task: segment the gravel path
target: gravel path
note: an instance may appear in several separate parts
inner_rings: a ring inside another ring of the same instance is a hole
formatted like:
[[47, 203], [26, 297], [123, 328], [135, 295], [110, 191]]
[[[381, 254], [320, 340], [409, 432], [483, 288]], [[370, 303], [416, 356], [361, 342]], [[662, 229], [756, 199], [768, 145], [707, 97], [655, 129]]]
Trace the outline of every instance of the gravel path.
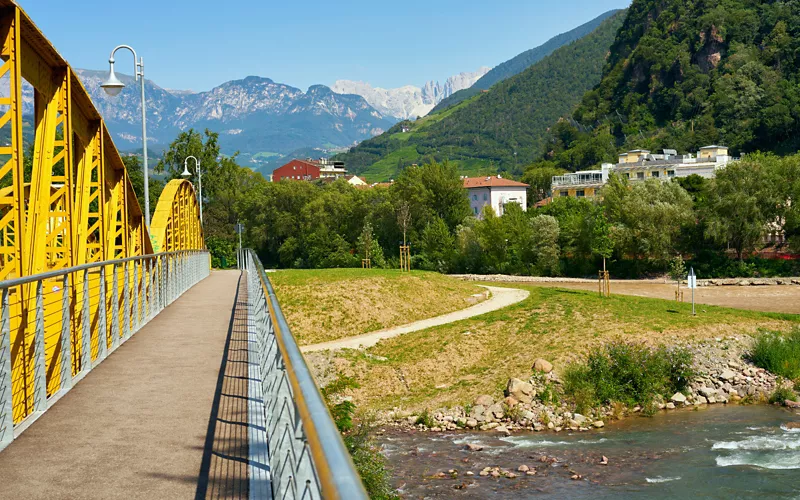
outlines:
[[406, 325], [382, 330], [354, 337], [323, 343], [301, 347], [301, 351], [305, 353], [349, 348], [350, 349], [366, 348], [374, 346], [381, 340], [391, 338], [405, 334], [470, 318], [498, 310], [520, 302], [528, 298], [530, 292], [526, 290], [488, 286], [483, 286], [490, 291], [491, 297], [487, 300], [463, 310], [428, 319], [422, 320]]

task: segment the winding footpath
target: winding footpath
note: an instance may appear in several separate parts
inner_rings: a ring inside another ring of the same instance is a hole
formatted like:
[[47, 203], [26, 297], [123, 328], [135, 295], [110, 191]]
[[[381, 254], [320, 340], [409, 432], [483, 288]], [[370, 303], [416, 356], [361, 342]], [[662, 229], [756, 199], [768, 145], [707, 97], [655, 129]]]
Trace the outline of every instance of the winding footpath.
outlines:
[[413, 332], [444, 325], [486, 314], [518, 303], [528, 298], [530, 294], [528, 290], [489, 286], [482, 286], [490, 291], [491, 297], [487, 300], [465, 309], [436, 317], [418, 321], [407, 325], [385, 329], [362, 335], [328, 342], [301, 347], [301, 351], [305, 353], [331, 350], [368, 348], [374, 346], [380, 341]]

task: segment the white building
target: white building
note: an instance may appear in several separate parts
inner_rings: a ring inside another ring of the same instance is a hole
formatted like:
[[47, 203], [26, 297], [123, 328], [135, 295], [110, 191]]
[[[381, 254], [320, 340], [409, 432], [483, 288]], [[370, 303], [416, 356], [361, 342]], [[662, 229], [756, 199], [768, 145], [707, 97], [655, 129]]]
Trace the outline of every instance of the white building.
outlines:
[[627, 179], [632, 182], [643, 181], [650, 179], [659, 179], [663, 180], [687, 177], [694, 174], [706, 178], [713, 178], [718, 170], [723, 169], [730, 163], [739, 160], [730, 156], [727, 147], [719, 146], [707, 146], [700, 149], [696, 154], [678, 155], [677, 151], [666, 149], [660, 154], [653, 154], [646, 150], [634, 150], [619, 155], [619, 161], [616, 165], [604, 164], [601, 170], [591, 171], [582, 171], [553, 177], [551, 189], [553, 197], [595, 197], [608, 180], [608, 176], [612, 173]]
[[345, 176], [346, 181], [351, 185], [356, 187], [363, 186], [368, 186], [368, 184], [364, 179], [354, 175], [347, 175], [349, 176]]
[[523, 211], [527, 211], [527, 189], [530, 185], [503, 178], [499, 176], [463, 178], [464, 186], [468, 193], [470, 204], [474, 215], [480, 217], [484, 206], [488, 205], [492, 207], [495, 213], [499, 216], [504, 213], [506, 205], [512, 203], [520, 205]]

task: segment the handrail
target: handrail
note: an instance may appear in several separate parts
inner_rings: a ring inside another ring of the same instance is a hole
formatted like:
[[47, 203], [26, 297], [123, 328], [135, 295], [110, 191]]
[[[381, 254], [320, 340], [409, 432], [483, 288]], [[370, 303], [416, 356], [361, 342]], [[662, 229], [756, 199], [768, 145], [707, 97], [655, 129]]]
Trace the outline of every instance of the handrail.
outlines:
[[[314, 475], [320, 491], [309, 490], [312, 498], [355, 500], [368, 498], [360, 478], [324, 400], [286, 320], [272, 285], [260, 261], [252, 250], [248, 250], [239, 258], [257, 275], [263, 297], [258, 297], [266, 302], [269, 316], [262, 323], [274, 336], [281, 362], [271, 366], [282, 371], [291, 386], [291, 395], [301, 428], [295, 430], [303, 446], [307, 446], [312, 458]], [[262, 372], [262, 377], [269, 378], [270, 374]], [[281, 497], [280, 490], [273, 492]], [[270, 444], [270, 456], [274, 454]], [[281, 478], [273, 478], [274, 483]], [[265, 394], [265, 401], [270, 396]]]
[[151, 260], [155, 258], [170, 256], [179, 254], [208, 253], [206, 250], [179, 250], [177, 251], [166, 252], [136, 256], [106, 261], [96, 262], [46, 272], [28, 276], [10, 279], [11, 280], [0, 281], [0, 289], [12, 287], [50, 279], [85, 270], [140, 260]]

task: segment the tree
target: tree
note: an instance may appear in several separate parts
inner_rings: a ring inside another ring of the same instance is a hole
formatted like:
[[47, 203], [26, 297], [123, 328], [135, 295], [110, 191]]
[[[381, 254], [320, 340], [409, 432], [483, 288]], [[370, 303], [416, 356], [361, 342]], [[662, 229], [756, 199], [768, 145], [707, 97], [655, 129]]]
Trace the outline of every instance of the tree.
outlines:
[[592, 231], [592, 253], [603, 258], [603, 272], [606, 272], [606, 260], [612, 256], [614, 248], [614, 241], [612, 237], [612, 229], [607, 219], [601, 211], [594, 220]]
[[564, 174], [566, 170], [556, 167], [554, 163], [549, 161], [545, 161], [531, 164], [525, 171], [522, 177], [522, 182], [526, 183], [530, 185], [529, 191], [531, 195], [531, 199], [535, 201], [540, 201], [546, 198], [551, 191], [552, 181], [552, 177]]
[[559, 226], [558, 222], [554, 217], [547, 215], [539, 215], [530, 219], [530, 223], [534, 237], [533, 241], [533, 245], [535, 256], [535, 266], [539, 274], [550, 275], [554, 275], [558, 273], [560, 261], [560, 250], [558, 245], [559, 233]]
[[774, 181], [774, 173], [777, 169], [778, 158], [773, 155], [756, 154], [745, 157], [742, 161], [730, 165], [725, 169], [718, 172], [716, 177], [711, 183], [706, 210], [706, 237], [727, 245], [734, 250], [739, 260], [756, 248], [766, 231], [768, 223], [775, 221], [782, 202], [779, 195], [781, 191]]
[[637, 262], [644, 259], [662, 263], [667, 261], [670, 255], [674, 255], [679, 236], [683, 227], [693, 221], [692, 202], [691, 197], [678, 183], [650, 180], [629, 186], [627, 181], [613, 174], [602, 191], [606, 215], [611, 224], [616, 226], [615, 235], [621, 251], [636, 258]]
[[403, 237], [403, 246], [407, 246], [407, 233], [409, 228], [411, 224], [411, 212], [409, 203], [405, 201], [401, 201], [397, 209], [397, 221], [402, 231]]

